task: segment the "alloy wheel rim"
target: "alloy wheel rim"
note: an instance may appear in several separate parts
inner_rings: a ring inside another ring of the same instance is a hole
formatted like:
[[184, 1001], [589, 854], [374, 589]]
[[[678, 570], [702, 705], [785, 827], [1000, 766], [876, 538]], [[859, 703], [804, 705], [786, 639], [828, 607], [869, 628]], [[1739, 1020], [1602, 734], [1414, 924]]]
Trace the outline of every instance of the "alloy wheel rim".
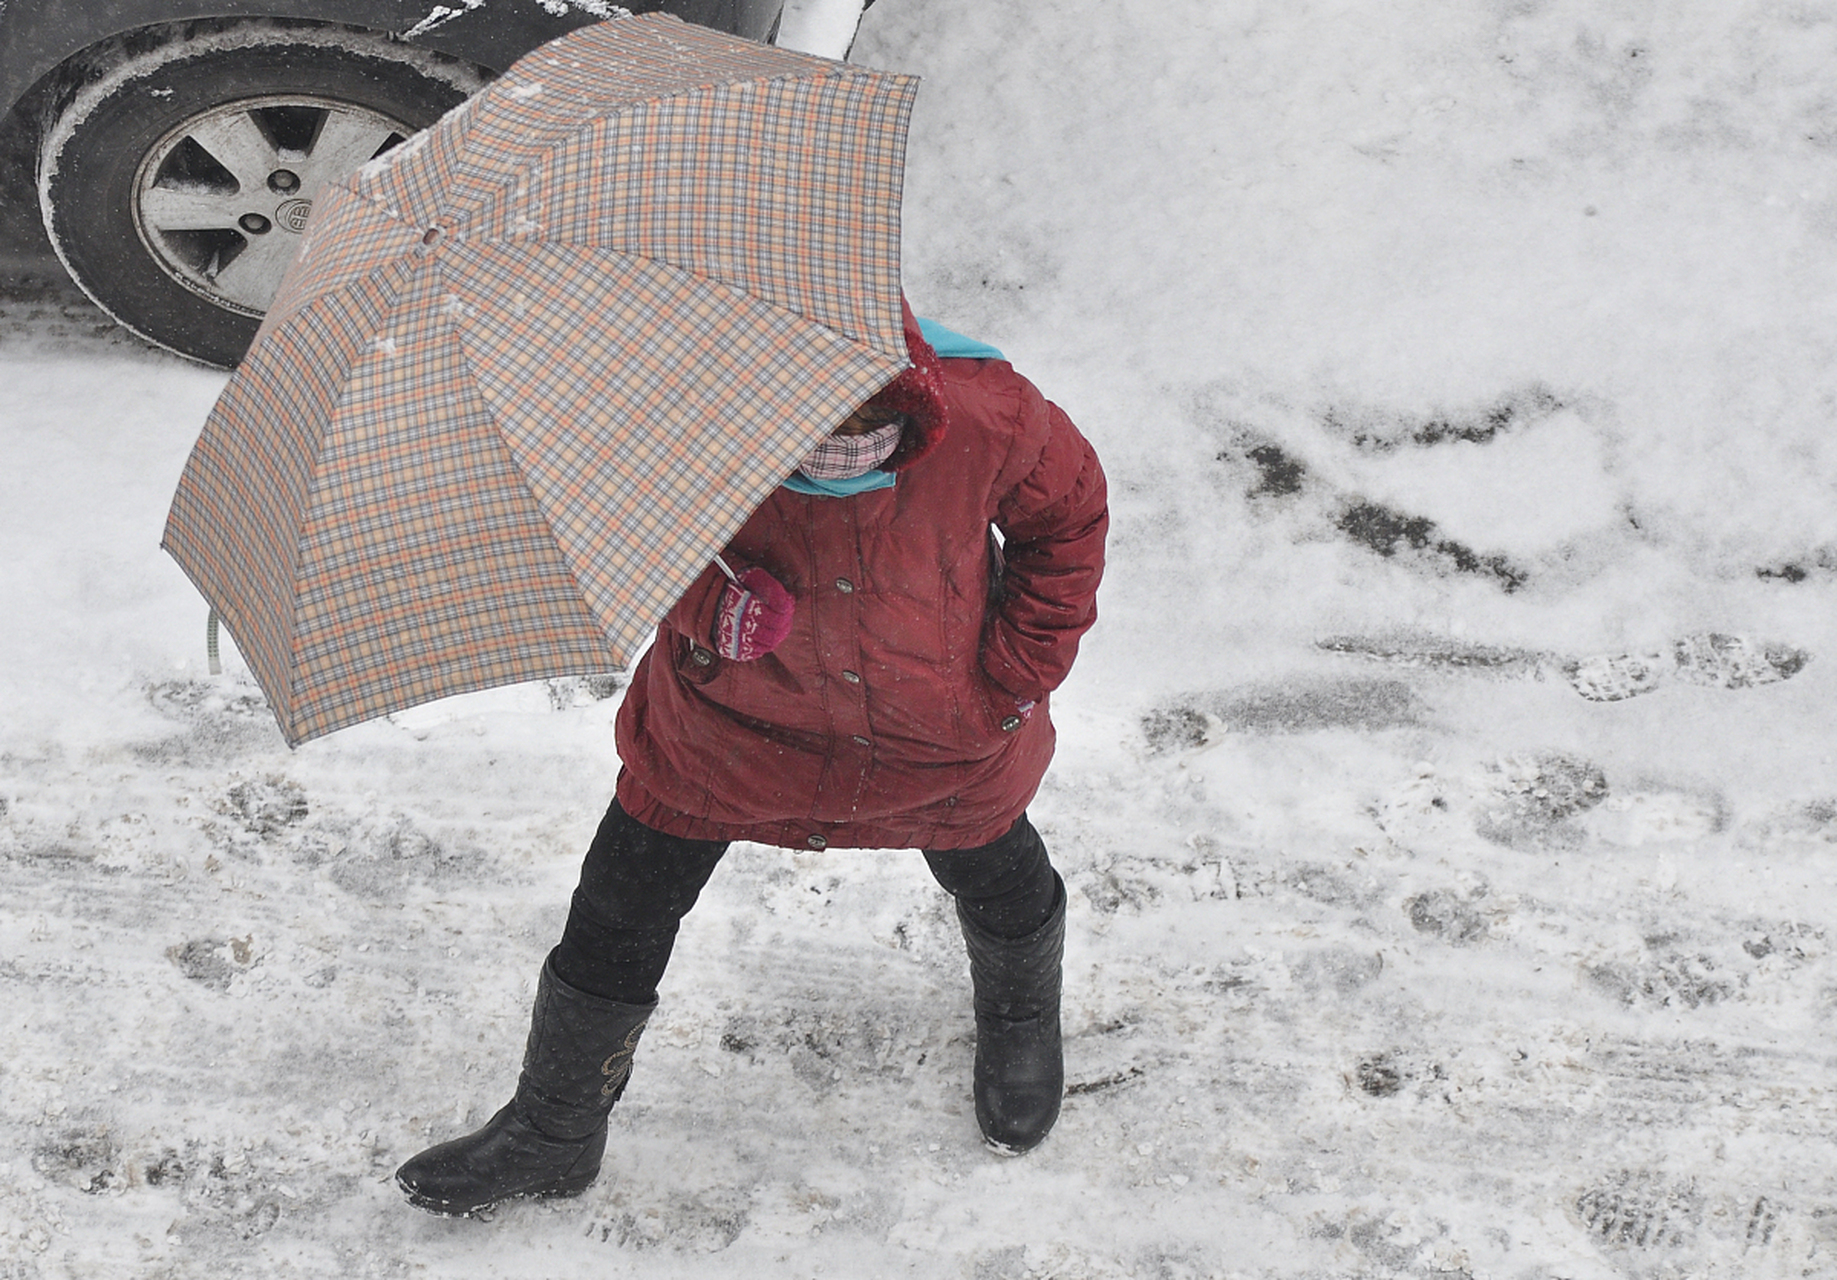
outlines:
[[413, 128], [384, 114], [344, 101], [305, 94], [245, 99], [198, 113], [164, 135], [145, 157], [133, 183], [132, 212], [136, 229], [151, 258], [169, 278], [226, 310], [258, 317], [266, 312], [297, 249], [319, 189], [326, 182], [343, 177], [414, 132]]

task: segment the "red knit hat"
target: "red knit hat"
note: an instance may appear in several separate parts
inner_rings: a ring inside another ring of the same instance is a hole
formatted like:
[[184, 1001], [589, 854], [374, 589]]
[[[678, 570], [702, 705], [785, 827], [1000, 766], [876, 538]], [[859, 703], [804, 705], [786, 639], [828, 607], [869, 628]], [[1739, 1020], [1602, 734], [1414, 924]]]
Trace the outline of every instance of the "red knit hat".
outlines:
[[941, 360], [925, 338], [910, 307], [902, 294], [902, 310], [904, 334], [911, 365], [866, 402], [870, 408], [906, 415], [908, 424], [894, 453], [881, 468], [894, 472], [912, 464], [933, 450], [941, 441], [949, 427]]

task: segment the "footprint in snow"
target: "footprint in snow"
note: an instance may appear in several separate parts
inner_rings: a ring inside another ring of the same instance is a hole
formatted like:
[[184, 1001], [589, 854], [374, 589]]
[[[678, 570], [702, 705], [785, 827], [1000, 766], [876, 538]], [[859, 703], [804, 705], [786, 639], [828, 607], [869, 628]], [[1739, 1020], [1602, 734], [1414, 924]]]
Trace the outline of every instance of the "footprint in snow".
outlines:
[[1686, 635], [1662, 647], [1641, 651], [1576, 658], [1550, 653], [1421, 635], [1335, 636], [1316, 641], [1317, 649], [1395, 666], [1506, 678], [1561, 677], [1583, 698], [1598, 702], [1621, 701], [1647, 693], [1668, 682], [1707, 688], [1744, 689], [1789, 680], [1810, 663], [1812, 655], [1794, 646], [1714, 632]]
[[1224, 735], [1273, 736], [1343, 730], [1364, 733], [1414, 727], [1421, 723], [1426, 709], [1410, 685], [1397, 680], [1329, 679], [1300, 675], [1288, 681], [1190, 693], [1146, 712], [1139, 721], [1143, 738], [1150, 755], [1210, 746]]
[[31, 1163], [34, 1170], [47, 1180], [94, 1195], [120, 1188], [126, 1181], [122, 1167], [120, 1146], [105, 1125], [70, 1129], [43, 1143], [32, 1152]]
[[[1657, 1274], [1674, 1274], [1662, 1255], [1688, 1248], [1698, 1264], [1709, 1253], [1744, 1259], [1726, 1274], [1757, 1274], [1763, 1265], [1756, 1255], [1764, 1251], [1775, 1253], [1775, 1264], [1786, 1261], [1778, 1254], [1798, 1254], [1806, 1243], [1783, 1229], [1794, 1215], [1786, 1204], [1756, 1189], [1704, 1188], [1696, 1178], [1681, 1178], [1653, 1170], [1623, 1170], [1606, 1177], [1579, 1193], [1569, 1206], [1573, 1220], [1599, 1244], [1637, 1266], [1642, 1274], [1654, 1267]], [[1721, 1270], [1695, 1272], [1691, 1274], [1725, 1274]], [[1633, 1261], [1643, 1254], [1649, 1259], [1642, 1264]]]
[[[584, 1233], [585, 1237], [623, 1250], [701, 1255], [719, 1253], [733, 1244], [751, 1223], [751, 1210], [746, 1197], [731, 1191], [712, 1191], [705, 1197], [686, 1192], [657, 1197], [615, 1190], [608, 1205], [589, 1219]], [[806, 1206], [827, 1218], [821, 1211], [835, 1206], [817, 1203]]]
[[176, 724], [176, 731], [156, 739], [129, 744], [130, 752], [145, 761], [162, 764], [191, 765], [219, 762], [227, 758], [246, 760], [255, 754], [282, 748], [284, 744], [266, 700], [250, 678], [229, 675], [202, 680], [176, 679], [149, 684], [145, 690], [148, 701], [164, 718]]
[[1622, 1171], [1581, 1192], [1571, 1205], [1578, 1224], [1592, 1236], [1609, 1247], [1647, 1249], [1680, 1248], [1693, 1242], [1704, 1215], [1704, 1199], [1691, 1180], [1673, 1180], [1651, 1172]]
[[1593, 989], [1629, 1008], [1704, 1009], [1737, 997], [1743, 974], [1729, 972], [1707, 951], [1663, 942], [1635, 961], [1602, 963], [1584, 968], [1584, 978]]
[[1482, 905], [1487, 891], [1482, 885], [1468, 894], [1459, 894], [1443, 889], [1432, 889], [1413, 895], [1403, 903], [1403, 909], [1413, 929], [1420, 934], [1438, 937], [1449, 945], [1462, 946], [1485, 941], [1491, 933], [1490, 905]]
[[184, 977], [212, 990], [226, 993], [237, 975], [246, 972], [258, 962], [254, 949], [254, 939], [252, 935], [241, 938], [196, 938], [169, 948], [166, 953]]
[[1548, 751], [1504, 757], [1473, 770], [1441, 771], [1427, 764], [1419, 766], [1416, 775], [1384, 795], [1369, 811], [1381, 831], [1400, 844], [1411, 847], [1444, 847], [1468, 834], [1510, 848], [1531, 849], [1577, 845], [1584, 836], [1577, 820], [1609, 799], [1610, 789], [1604, 770], [1589, 760], [1562, 752]]
[[241, 780], [231, 785], [225, 797], [225, 808], [255, 834], [272, 835], [305, 819], [310, 812], [304, 790], [298, 784], [275, 774], [265, 777]]
[[1549, 843], [1568, 844], [1579, 843], [1580, 833], [1571, 820], [1607, 800], [1610, 790], [1603, 769], [1587, 760], [1557, 751], [1503, 758], [1491, 767], [1492, 781], [1474, 819], [1475, 832], [1493, 843], [1514, 847], [1538, 847]]
[[1592, 657], [1565, 664], [1564, 673], [1575, 692], [1592, 701], [1619, 701], [1646, 693], [1669, 681], [1702, 687], [1740, 689], [1785, 681], [1800, 672], [1811, 659], [1805, 651], [1781, 644], [1762, 644], [1742, 637], [1718, 633], [1705, 633], [1681, 638], [1665, 648], [1650, 651]]

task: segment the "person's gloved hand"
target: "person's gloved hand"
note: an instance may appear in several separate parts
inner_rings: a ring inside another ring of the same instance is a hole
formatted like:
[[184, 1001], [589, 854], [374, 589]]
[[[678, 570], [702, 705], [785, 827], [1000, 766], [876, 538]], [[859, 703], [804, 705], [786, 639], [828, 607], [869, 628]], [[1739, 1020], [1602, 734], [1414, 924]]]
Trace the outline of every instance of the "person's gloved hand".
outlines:
[[772, 651], [789, 634], [793, 613], [793, 596], [763, 568], [753, 567], [743, 571], [725, 585], [719, 601], [715, 631], [715, 649], [722, 657], [737, 661], [752, 661]]

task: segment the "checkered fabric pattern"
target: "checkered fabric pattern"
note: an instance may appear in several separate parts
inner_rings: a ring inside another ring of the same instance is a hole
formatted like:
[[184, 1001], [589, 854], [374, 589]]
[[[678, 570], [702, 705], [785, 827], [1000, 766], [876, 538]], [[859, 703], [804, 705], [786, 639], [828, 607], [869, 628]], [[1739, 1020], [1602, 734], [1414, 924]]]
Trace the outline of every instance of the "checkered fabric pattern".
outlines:
[[537, 50], [438, 124], [325, 191], [255, 345], [214, 408], [178, 486], [163, 542], [222, 617], [264, 689], [291, 744], [430, 699], [498, 684], [623, 666], [661, 616], [753, 510], [845, 416], [907, 367], [899, 288], [900, 201], [906, 130], [917, 81], [751, 43], [652, 13], [589, 26]]
[[830, 436], [821, 442], [801, 462], [798, 469], [807, 477], [818, 480], [839, 480], [857, 477], [877, 467], [889, 457], [898, 446], [903, 428], [903, 422], [895, 421], [873, 430], [856, 436]]

